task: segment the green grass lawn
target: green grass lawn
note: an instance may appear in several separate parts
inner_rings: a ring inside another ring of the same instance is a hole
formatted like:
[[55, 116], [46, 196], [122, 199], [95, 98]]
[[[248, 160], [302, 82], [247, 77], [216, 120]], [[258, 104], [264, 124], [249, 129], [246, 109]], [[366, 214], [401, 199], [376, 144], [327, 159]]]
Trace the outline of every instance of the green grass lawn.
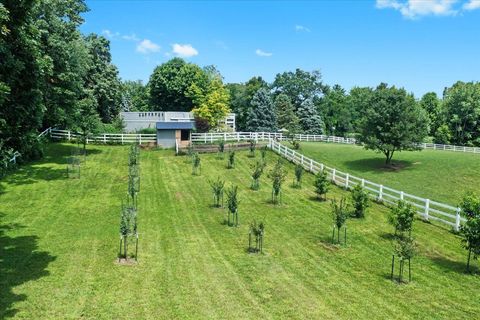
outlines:
[[480, 192], [480, 155], [476, 154], [444, 151], [424, 150], [416, 152], [403, 151], [395, 153], [393, 161], [397, 166], [396, 170], [385, 168], [385, 157], [381, 154], [370, 150], [366, 150], [359, 146], [310, 142], [302, 142], [300, 152], [309, 157], [333, 167], [361, 178], [418, 196], [452, 205], [457, 206], [464, 194], [468, 191]]
[[[345, 248], [330, 245], [332, 227], [329, 203], [316, 201], [311, 187], [312, 177], [307, 174], [302, 190], [289, 187], [293, 177], [293, 166], [289, 164], [288, 182], [284, 189], [283, 204], [277, 207], [268, 202], [271, 190], [267, 176], [262, 177], [260, 191], [248, 190], [251, 160], [245, 151], [238, 153], [237, 168], [230, 170], [225, 169], [226, 160], [217, 160], [214, 155], [202, 155], [202, 176], [192, 176], [186, 157], [174, 157], [172, 151], [141, 151], [141, 189], [139, 197], [139, 263], [134, 266], [117, 265], [119, 210], [122, 197], [126, 193], [128, 147], [112, 146], [89, 146], [90, 154], [82, 169], [81, 179], [66, 179], [65, 174], [65, 156], [70, 154], [69, 144], [52, 144], [44, 160], [23, 167], [3, 180], [0, 198], [0, 319], [245, 319], [367, 319], [475, 319], [480, 311], [480, 275], [464, 274], [466, 253], [460, 246], [460, 239], [443, 228], [417, 221], [413, 230], [420, 246], [418, 256], [412, 261], [413, 283], [401, 286], [389, 279], [392, 248], [390, 227], [386, 222], [387, 208], [374, 204], [364, 220], [348, 220], [349, 245]], [[240, 227], [234, 228], [223, 225], [225, 211], [211, 207], [212, 197], [207, 179], [219, 176], [240, 186]], [[255, 218], [266, 222], [264, 254], [247, 254], [248, 223]], [[334, 187], [329, 198], [348, 194]], [[277, 155], [268, 153], [270, 168]]]

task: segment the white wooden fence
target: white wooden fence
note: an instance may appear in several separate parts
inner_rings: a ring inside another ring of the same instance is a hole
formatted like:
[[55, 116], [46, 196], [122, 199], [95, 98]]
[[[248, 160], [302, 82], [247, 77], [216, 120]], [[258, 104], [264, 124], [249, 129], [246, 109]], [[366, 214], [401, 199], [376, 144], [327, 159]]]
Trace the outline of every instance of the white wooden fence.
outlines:
[[[226, 141], [242, 141], [246, 140], [265, 141], [272, 139], [283, 141], [290, 140], [291, 136], [288, 136], [281, 133], [259, 132], [228, 132], [224, 133], [192, 133], [192, 142], [211, 143], [221, 140]], [[334, 136], [320, 135], [296, 134], [293, 136], [295, 140], [299, 141], [324, 142], [344, 144], [357, 144], [357, 140], [353, 138], [346, 138]], [[419, 146], [423, 149], [462, 152], [480, 154], [480, 147], [472, 147], [449, 145], [426, 143], [420, 143]]]
[[[118, 134], [112, 134], [104, 133], [106, 134], [95, 135], [87, 137], [86, 140], [87, 144], [90, 143], [111, 143], [124, 144], [137, 142], [141, 143], [156, 142], [156, 134], [128, 134], [124, 133]], [[50, 136], [52, 139], [63, 140], [71, 140], [80, 137], [80, 134], [74, 133], [68, 130], [50, 129]]]
[[350, 189], [359, 184], [363, 186], [368, 192], [371, 197], [380, 202], [396, 205], [399, 199], [409, 203], [416, 208], [418, 214], [422, 216], [424, 220], [435, 220], [453, 227], [458, 232], [460, 225], [465, 219], [461, 217], [460, 208], [423, 198], [390, 188], [346, 173], [325, 165], [303, 155], [291, 149], [272, 139], [269, 142], [268, 147], [288, 160], [296, 164], [300, 164], [307, 170], [315, 174], [321, 170], [326, 170], [328, 178], [337, 185], [342, 186], [346, 189]]

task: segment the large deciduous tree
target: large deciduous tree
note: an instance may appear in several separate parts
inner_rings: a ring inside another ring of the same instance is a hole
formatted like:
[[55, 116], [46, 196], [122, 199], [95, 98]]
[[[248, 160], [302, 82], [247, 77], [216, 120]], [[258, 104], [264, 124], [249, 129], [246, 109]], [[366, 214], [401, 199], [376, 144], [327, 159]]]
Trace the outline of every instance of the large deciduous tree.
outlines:
[[362, 122], [360, 130], [360, 140], [366, 149], [371, 149], [383, 153], [386, 158], [386, 164], [391, 164], [391, 159], [396, 151], [409, 150], [421, 150], [419, 143], [423, 141], [428, 132], [428, 120], [425, 112], [415, 101], [413, 95], [409, 94], [403, 89], [399, 89], [393, 86], [389, 87], [385, 84], [381, 84], [376, 89], [373, 95], [370, 107], [366, 110], [366, 115]]
[[462, 145], [480, 145], [480, 82], [470, 82], [466, 83], [462, 82], [457, 82], [451, 87], [446, 89], [444, 93], [444, 104], [446, 115], [447, 123], [450, 130], [452, 143]]
[[352, 120], [352, 130], [355, 132], [359, 132], [360, 125], [362, 121], [366, 114], [366, 111], [370, 105], [374, 90], [369, 87], [353, 87], [349, 93], [349, 97], [347, 102], [349, 105], [348, 109], [349, 109], [351, 114]]
[[271, 97], [269, 93], [266, 89], [260, 89], [253, 97], [251, 104], [252, 105], [247, 122], [247, 130], [251, 131], [255, 131], [262, 132], [260, 131], [271, 132], [276, 131], [276, 116], [274, 106]]
[[429, 136], [435, 136], [438, 129], [444, 121], [443, 116], [441, 100], [437, 96], [436, 92], [428, 92], [422, 96], [419, 102], [420, 106], [426, 111], [429, 121]]
[[461, 207], [462, 211], [466, 218], [466, 222], [461, 226], [460, 231], [464, 248], [468, 251], [467, 270], [468, 272], [470, 269], [470, 261], [473, 252], [473, 257], [476, 261], [480, 255], [480, 197], [472, 193], [468, 193], [470, 194], [465, 195], [461, 203]]
[[208, 87], [207, 92], [205, 96], [200, 98], [198, 107], [197, 107], [192, 110], [196, 117], [201, 119], [205, 119], [209, 124], [209, 128], [215, 128], [219, 125], [220, 121], [224, 119], [230, 111], [229, 106], [229, 92], [224, 86], [222, 82], [219, 78], [215, 78], [210, 81]]
[[298, 117], [294, 112], [294, 108], [289, 97], [285, 94], [279, 94], [275, 99], [275, 106], [277, 118], [277, 124], [278, 128], [288, 130], [289, 133], [296, 133], [300, 132], [300, 121]]
[[335, 85], [331, 88], [327, 87], [324, 90], [324, 94], [320, 101], [319, 105], [323, 120], [327, 131], [329, 135], [344, 136], [352, 130], [352, 114], [349, 108], [348, 97], [345, 90], [339, 85]]
[[198, 103], [198, 98], [205, 95], [208, 90], [209, 79], [207, 73], [195, 64], [187, 62], [180, 58], [174, 58], [161, 65], [156, 67], [150, 78], [148, 85], [150, 94], [150, 100], [153, 110], [162, 111], [191, 111]]
[[141, 112], [150, 110], [149, 102], [149, 98], [148, 87], [143, 84], [141, 80], [135, 81], [124, 81], [122, 84], [122, 106], [124, 111], [139, 111]]

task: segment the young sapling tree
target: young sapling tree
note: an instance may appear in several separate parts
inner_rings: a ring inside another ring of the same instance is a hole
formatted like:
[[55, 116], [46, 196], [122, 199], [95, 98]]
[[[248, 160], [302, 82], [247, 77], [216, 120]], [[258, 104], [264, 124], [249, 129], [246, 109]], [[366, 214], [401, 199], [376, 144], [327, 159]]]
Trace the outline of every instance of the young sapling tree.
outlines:
[[224, 140], [220, 140], [218, 144], [218, 157], [222, 159], [224, 158], [225, 145], [225, 141]]
[[295, 167], [295, 179], [293, 185], [296, 188], [301, 188], [302, 179], [304, 171], [304, 169], [302, 165], [298, 164]]
[[470, 264], [473, 253], [473, 259], [477, 260], [480, 255], [480, 197], [472, 193], [467, 193], [463, 198], [460, 206], [465, 217], [466, 221], [460, 228], [460, 234], [462, 238], [462, 245], [468, 252], [467, 264], [466, 271], [470, 273]]
[[216, 181], [209, 181], [209, 183], [212, 189], [213, 197], [213, 206], [218, 208], [219, 207], [223, 207], [223, 198], [225, 181], [224, 181], [219, 178], [218, 177]]
[[265, 147], [262, 147], [260, 153], [261, 151], [261, 158], [263, 163], [267, 163], [266, 162], [267, 146], [263, 146]]
[[256, 141], [254, 139], [250, 139], [252, 140], [249, 140], [249, 148], [250, 152], [249, 156], [251, 157], [255, 157], [256, 145]]
[[330, 183], [328, 180], [327, 176], [327, 172], [324, 170], [320, 170], [316, 175], [314, 180], [315, 192], [316, 193], [319, 200], [323, 200], [323, 201], [327, 200], [326, 195], [329, 189]]
[[233, 169], [235, 166], [235, 151], [233, 150], [232, 149], [229, 153], [228, 157], [227, 168], [229, 169]]
[[388, 218], [388, 222], [394, 227], [395, 232], [395, 236], [400, 236], [401, 238], [405, 234], [411, 235], [411, 231], [412, 231], [415, 214], [415, 210], [412, 205], [403, 201], [399, 201], [396, 207], [392, 208], [392, 209]]
[[394, 248], [394, 255], [392, 256], [392, 260], [391, 279], [393, 280], [395, 260], [395, 256], [399, 258], [399, 282], [402, 283], [403, 281], [404, 265], [407, 260], [408, 262], [409, 283], [411, 280], [411, 260], [414, 256], [416, 251], [416, 243], [413, 238], [409, 235], [405, 235], [396, 238], [396, 242]]
[[269, 177], [271, 178], [272, 182], [272, 198], [271, 200], [273, 204], [279, 204], [281, 201], [281, 191], [282, 185], [284, 182], [287, 174], [283, 166], [281, 159], [278, 159], [275, 165], [271, 171]]
[[[229, 189], [226, 190], [227, 198], [227, 206], [228, 212], [227, 223], [230, 227], [230, 225], [234, 226], [238, 226], [238, 206], [239, 202], [238, 197], [238, 186], [236, 186], [232, 185]], [[230, 223], [230, 216], [232, 216], [232, 223]]]
[[370, 204], [369, 203], [369, 198], [368, 194], [360, 184], [358, 184], [352, 189], [351, 198], [352, 196], [353, 209], [352, 216], [356, 218], [364, 218], [365, 216], [366, 211]]
[[332, 237], [332, 243], [334, 243], [335, 235], [335, 230], [337, 230], [337, 243], [340, 244], [340, 232], [342, 227], [344, 226], [344, 243], [346, 246], [347, 238], [347, 229], [345, 225], [348, 218], [348, 214], [349, 210], [347, 200], [343, 197], [338, 201], [335, 199], [331, 200], [332, 215], [334, 224], [333, 228]]
[[[263, 222], [258, 223], [254, 219], [250, 225], [249, 232], [249, 244], [248, 251], [254, 253], [259, 253], [257, 252], [263, 253], [263, 241], [265, 226]], [[252, 238], [255, 243], [255, 247], [252, 246]]]
[[251, 189], [254, 190], [258, 190], [260, 186], [259, 184], [259, 180], [261, 176], [263, 173], [265, 166], [264, 162], [260, 161], [256, 161], [252, 168], [253, 170], [252, 175], [251, 173], [252, 180]]
[[198, 153], [194, 153], [193, 155], [192, 162], [192, 175], [198, 175], [200, 174], [201, 166], [201, 162], [200, 157]]

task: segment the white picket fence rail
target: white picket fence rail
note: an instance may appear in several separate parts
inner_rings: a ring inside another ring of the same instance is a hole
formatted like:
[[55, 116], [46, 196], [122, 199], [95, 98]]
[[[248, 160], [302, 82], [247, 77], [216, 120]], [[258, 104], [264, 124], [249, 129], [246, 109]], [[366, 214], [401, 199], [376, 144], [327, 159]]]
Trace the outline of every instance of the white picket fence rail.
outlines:
[[[217, 133], [192, 133], [192, 142], [211, 143], [221, 140], [226, 141], [243, 141], [247, 140], [264, 141], [268, 141], [269, 139], [273, 139], [281, 141], [291, 140], [293, 137], [282, 134], [283, 133], [259, 132], [219, 132]], [[347, 138], [334, 136], [322, 135], [296, 134], [292, 136], [298, 141], [324, 142], [344, 144], [356, 144], [359, 142], [354, 138]], [[472, 153], [480, 154], [480, 147], [471, 147], [450, 145], [427, 143], [420, 143], [419, 146], [423, 149], [445, 151], [450, 151]]]
[[[93, 135], [86, 138], [86, 143], [115, 143], [122, 144], [133, 143], [137, 142], [142, 143], [156, 142], [156, 134], [126, 134], [128, 133], [115, 134], [103, 133], [105, 134]], [[81, 135], [77, 133], [74, 133], [68, 130], [50, 129], [50, 136], [52, 139], [63, 140], [67, 140], [69, 141], [73, 139], [79, 138]]]
[[269, 140], [268, 147], [272, 150], [293, 163], [302, 165], [306, 170], [316, 174], [318, 171], [325, 170], [329, 179], [336, 185], [342, 186], [346, 189], [350, 189], [359, 184], [368, 192], [371, 197], [380, 202], [396, 205], [399, 199], [409, 203], [416, 208], [417, 212], [423, 219], [437, 221], [448, 225], [454, 228], [458, 232], [461, 223], [465, 221], [461, 216], [461, 209], [457, 207], [416, 196], [381, 185], [346, 173], [325, 165], [305, 156], [297, 151], [291, 149], [272, 139]]

